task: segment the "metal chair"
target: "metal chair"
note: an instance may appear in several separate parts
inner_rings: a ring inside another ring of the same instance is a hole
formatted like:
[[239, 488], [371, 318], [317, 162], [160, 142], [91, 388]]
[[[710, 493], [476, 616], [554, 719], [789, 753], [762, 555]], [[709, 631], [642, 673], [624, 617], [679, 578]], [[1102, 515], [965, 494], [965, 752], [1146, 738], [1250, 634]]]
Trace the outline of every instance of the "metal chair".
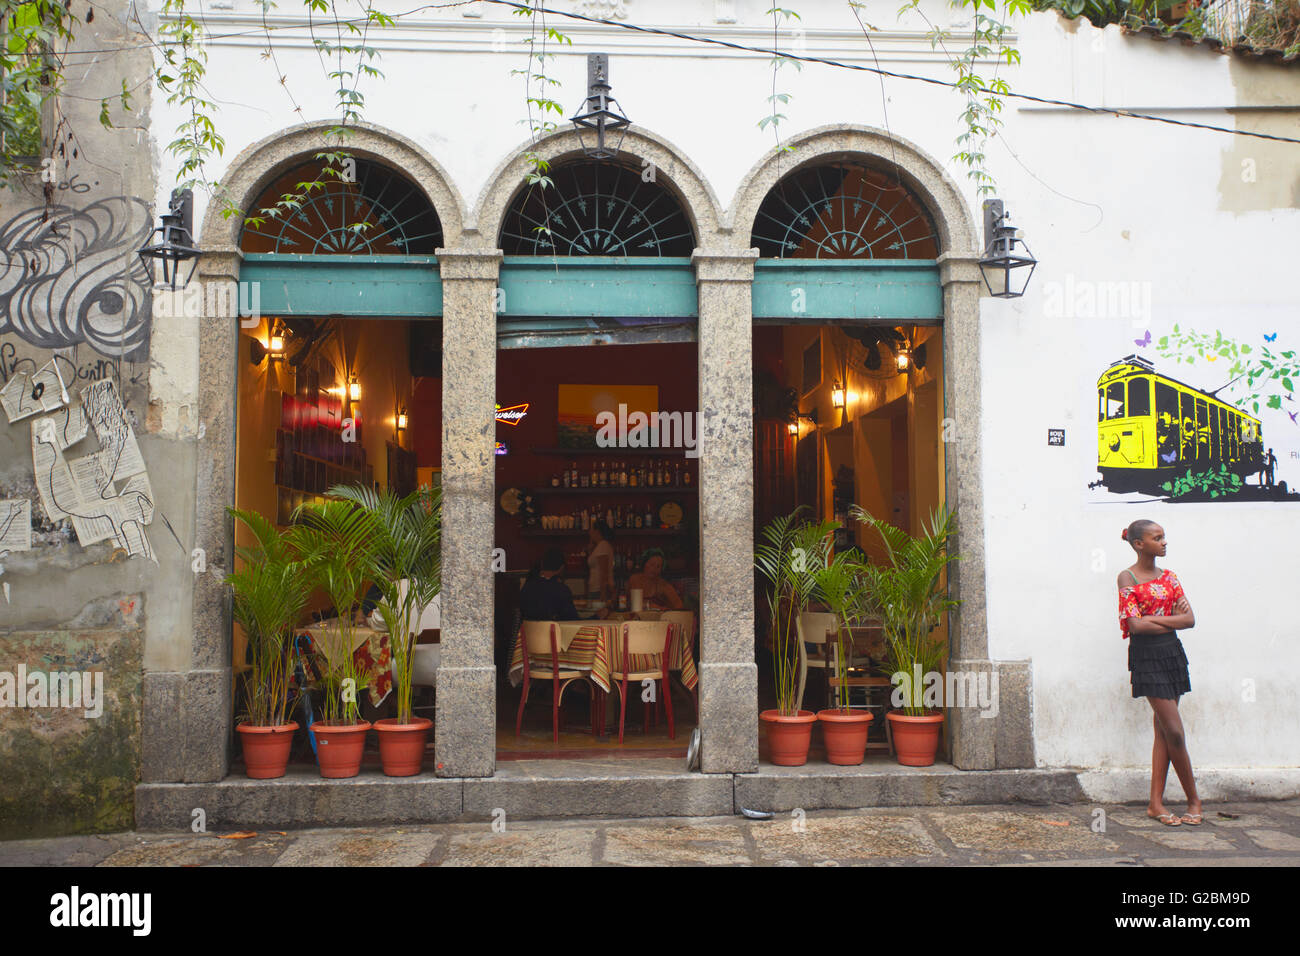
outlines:
[[550, 679], [552, 683], [552, 707], [553, 741], [558, 743], [559, 725], [559, 710], [564, 691], [574, 680], [588, 683], [592, 698], [591, 711], [593, 733], [598, 733], [595, 717], [595, 685], [590, 680], [590, 671], [575, 669], [559, 669], [559, 623], [554, 621], [523, 621], [519, 630], [523, 654], [523, 684], [516, 725], [516, 736], [520, 736], [524, 710], [529, 694], [532, 678]]
[[[661, 695], [666, 706], [670, 740], [676, 738], [671, 697], [668, 691], [668, 666], [671, 641], [671, 626], [669, 621], [625, 621], [621, 628], [621, 655], [611, 668], [610, 679], [619, 688], [620, 700], [619, 744], [624, 741], [628, 681], [658, 680], [661, 684]], [[633, 669], [628, 665], [633, 655], [658, 657], [658, 669]], [[646, 731], [648, 727], [650, 711], [646, 708]]]

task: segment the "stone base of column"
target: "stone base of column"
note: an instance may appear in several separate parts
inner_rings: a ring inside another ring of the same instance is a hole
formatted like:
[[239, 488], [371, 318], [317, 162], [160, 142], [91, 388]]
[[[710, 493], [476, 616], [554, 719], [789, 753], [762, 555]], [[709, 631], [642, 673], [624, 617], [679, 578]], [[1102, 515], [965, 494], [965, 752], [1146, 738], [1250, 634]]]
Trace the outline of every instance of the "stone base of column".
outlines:
[[230, 669], [208, 671], [168, 672], [146, 672], [143, 677], [143, 715], [141, 731], [142, 766], [141, 773], [143, 782], [174, 783], [218, 782], [226, 776], [230, 762], [230, 739], [233, 721], [231, 710], [232, 694]]
[[704, 773], [749, 773], [758, 771], [757, 664], [752, 663], [703, 663], [699, 665], [700, 679], [701, 767]]
[[443, 665], [438, 669], [436, 678], [435, 773], [441, 777], [491, 777], [495, 771], [496, 739], [496, 667], [491, 665], [484, 666], [459, 667]]
[[[990, 708], [981, 708], [973, 701], [966, 701], [964, 707], [950, 707], [947, 711], [950, 723], [952, 764], [962, 770], [1031, 769], [1035, 766], [1032, 730], [1032, 682], [1030, 661], [951, 660], [948, 670], [977, 675], [979, 681], [988, 681], [989, 690], [996, 690]], [[990, 683], [996, 675], [997, 685]]]

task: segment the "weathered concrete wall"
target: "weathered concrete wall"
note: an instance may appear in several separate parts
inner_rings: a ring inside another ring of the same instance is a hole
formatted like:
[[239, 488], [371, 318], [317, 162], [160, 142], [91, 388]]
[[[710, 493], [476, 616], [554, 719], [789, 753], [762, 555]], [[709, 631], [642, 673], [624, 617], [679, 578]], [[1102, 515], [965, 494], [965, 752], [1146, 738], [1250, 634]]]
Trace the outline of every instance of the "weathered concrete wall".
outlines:
[[[186, 328], [156, 323], [147, 277], [134, 251], [146, 242], [156, 221], [156, 180], [148, 142], [152, 57], [123, 0], [95, 4], [93, 22], [75, 25], [76, 41], [66, 57], [66, 95], [45, 112], [46, 181], [37, 171], [0, 194], [0, 383], [21, 406], [0, 413], [0, 524], [9, 530], [0, 540], [0, 704], [0, 838], [121, 829], [133, 823], [133, 788], [140, 776], [143, 668], [184, 666], [169, 649], [173, 634], [187, 630], [191, 579], [189, 545], [193, 495], [194, 442], [184, 407], [197, 379], [197, 340]], [[54, 707], [13, 683], [21, 671], [99, 671], [105, 687], [101, 714], [87, 717], [82, 709]], [[91, 490], [73, 502], [51, 482], [67, 462], [104, 451]], [[100, 99], [121, 91], [124, 78], [133, 91], [128, 113], [115, 98], [108, 104], [113, 130], [99, 124]], [[70, 430], [81, 407], [100, 417], [78, 441]], [[76, 51], [125, 48], [108, 59]], [[50, 514], [45, 504], [55, 499], [70, 514]], [[43, 406], [37, 414], [24, 413], [34, 395]], [[58, 430], [59, 455], [44, 438]], [[30, 513], [30, 548], [21, 528]]]

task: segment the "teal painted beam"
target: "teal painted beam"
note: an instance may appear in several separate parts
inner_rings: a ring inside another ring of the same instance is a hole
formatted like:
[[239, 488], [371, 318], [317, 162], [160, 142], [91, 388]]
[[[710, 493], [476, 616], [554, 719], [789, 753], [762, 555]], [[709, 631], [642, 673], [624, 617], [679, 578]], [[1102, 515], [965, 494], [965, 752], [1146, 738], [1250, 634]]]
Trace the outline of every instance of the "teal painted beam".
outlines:
[[607, 316], [646, 318], [693, 318], [697, 316], [697, 296], [694, 269], [687, 258], [540, 257], [508, 256], [502, 260], [501, 285], [504, 295], [498, 306], [502, 314], [520, 316], [593, 318]]
[[258, 282], [259, 308], [263, 314], [286, 315], [333, 315], [379, 317], [426, 317], [442, 315], [442, 292], [438, 261], [432, 256], [255, 254], [245, 254], [240, 276], [241, 281]]
[[786, 259], [782, 260], [760, 260], [756, 263], [752, 300], [755, 319], [783, 320], [791, 324], [811, 321], [840, 319], [937, 320], [942, 317], [942, 294], [937, 263], [931, 260], [829, 260]]

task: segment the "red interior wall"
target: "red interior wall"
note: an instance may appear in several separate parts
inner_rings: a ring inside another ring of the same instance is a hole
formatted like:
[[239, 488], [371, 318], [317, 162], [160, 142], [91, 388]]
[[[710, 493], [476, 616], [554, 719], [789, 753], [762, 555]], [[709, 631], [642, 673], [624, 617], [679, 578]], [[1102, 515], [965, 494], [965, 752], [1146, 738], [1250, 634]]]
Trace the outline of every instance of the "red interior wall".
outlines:
[[[529, 402], [528, 416], [517, 426], [497, 424], [496, 439], [506, 443], [510, 453], [497, 458], [496, 482], [497, 496], [508, 487], [527, 489], [549, 487], [551, 475], [577, 460], [580, 470], [592, 468], [591, 455], [566, 458], [535, 455], [530, 449], [557, 446], [557, 401], [559, 384], [653, 384], [659, 386], [659, 410], [693, 412], [698, 410], [698, 349], [695, 343], [620, 346], [503, 350], [498, 352], [496, 400], [504, 407]], [[583, 538], [524, 538], [517, 534], [519, 519], [505, 514], [497, 504], [496, 513], [497, 546], [505, 549], [508, 569], [520, 571], [531, 566], [548, 546], [557, 546], [568, 552], [586, 548]], [[656, 509], [664, 498], [637, 498], [633, 489], [625, 496], [571, 496], [552, 500], [557, 509], [580, 508], [599, 501], [605, 504], [653, 502]], [[637, 536], [616, 543], [647, 548], [653, 541]], [[683, 497], [683, 507], [697, 509], [694, 497]], [[689, 461], [693, 483], [698, 477], [695, 461]], [[615, 451], [606, 460], [619, 459]]]

